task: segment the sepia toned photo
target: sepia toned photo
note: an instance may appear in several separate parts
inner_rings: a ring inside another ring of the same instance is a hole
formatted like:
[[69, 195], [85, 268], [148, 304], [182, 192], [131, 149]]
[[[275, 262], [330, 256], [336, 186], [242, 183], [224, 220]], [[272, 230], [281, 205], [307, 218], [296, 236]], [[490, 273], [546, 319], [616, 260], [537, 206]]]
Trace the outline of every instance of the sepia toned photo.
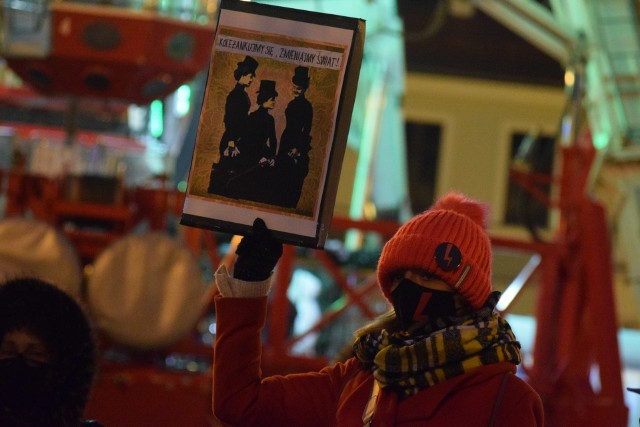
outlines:
[[253, 3], [223, 2], [212, 50], [210, 66], [192, 161], [182, 219], [182, 224], [241, 234], [260, 216], [282, 240], [295, 244], [322, 247], [327, 222], [331, 216], [354, 98], [362, 52], [364, 23], [360, 20]]

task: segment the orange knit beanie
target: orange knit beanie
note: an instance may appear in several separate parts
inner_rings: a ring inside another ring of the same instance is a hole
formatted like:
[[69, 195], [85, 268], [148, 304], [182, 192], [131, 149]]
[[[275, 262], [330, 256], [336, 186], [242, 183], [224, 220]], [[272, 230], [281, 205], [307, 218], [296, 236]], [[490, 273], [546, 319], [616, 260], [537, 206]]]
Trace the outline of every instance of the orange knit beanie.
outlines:
[[385, 298], [390, 301], [390, 293], [395, 275], [407, 269], [421, 269], [438, 277], [463, 296], [474, 310], [481, 308], [491, 291], [491, 267], [492, 263], [491, 242], [485, 230], [488, 213], [487, 206], [456, 192], [451, 192], [439, 199], [430, 209], [416, 216], [399, 228], [395, 234], [384, 246], [378, 264], [378, 280]]

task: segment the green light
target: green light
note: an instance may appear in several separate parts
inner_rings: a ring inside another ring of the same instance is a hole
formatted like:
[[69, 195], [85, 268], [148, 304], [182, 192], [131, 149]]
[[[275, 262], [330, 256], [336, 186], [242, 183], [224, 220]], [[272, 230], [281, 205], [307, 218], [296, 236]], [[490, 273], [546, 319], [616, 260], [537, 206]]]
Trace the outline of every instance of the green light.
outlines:
[[[385, 90], [384, 73], [378, 72], [375, 76], [368, 93], [365, 106], [363, 126], [356, 167], [353, 186], [351, 204], [349, 210], [350, 219], [358, 220], [362, 219], [364, 214], [370, 183], [370, 174], [377, 140], [380, 128], [381, 113], [384, 109], [385, 97]], [[349, 230], [345, 238], [345, 246], [347, 249], [354, 250], [360, 246], [362, 234], [354, 230]]]
[[163, 131], [163, 105], [162, 101], [158, 100], [154, 100], [150, 105], [149, 131], [152, 136], [156, 138], [161, 138]]
[[347, 305], [347, 301], [348, 301], [347, 297], [343, 295], [335, 301], [329, 306], [327, 311], [330, 312], [336, 312], [342, 310]]
[[599, 150], [603, 149], [607, 147], [609, 142], [609, 138], [607, 134], [601, 132], [594, 135], [593, 141], [594, 147]]
[[183, 181], [178, 182], [177, 187], [178, 191], [182, 192], [186, 192], [187, 186], [187, 182], [183, 180]]
[[176, 94], [176, 105], [175, 103], [176, 114], [181, 117], [186, 115], [189, 111], [190, 107], [191, 87], [187, 85], [182, 85], [177, 89]]

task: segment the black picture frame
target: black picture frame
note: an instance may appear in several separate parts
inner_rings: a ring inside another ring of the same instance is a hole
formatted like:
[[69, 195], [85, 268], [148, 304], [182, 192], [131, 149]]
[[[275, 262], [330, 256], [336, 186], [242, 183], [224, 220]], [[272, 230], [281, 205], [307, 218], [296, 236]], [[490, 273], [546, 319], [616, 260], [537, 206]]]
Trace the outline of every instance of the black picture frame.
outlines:
[[[294, 245], [323, 248], [332, 216], [351, 118], [364, 46], [365, 22], [361, 19], [238, 0], [222, 0], [212, 49], [206, 85], [180, 224], [233, 234], [246, 235], [257, 217], [262, 218], [277, 239]], [[247, 86], [248, 74], [254, 75]]]

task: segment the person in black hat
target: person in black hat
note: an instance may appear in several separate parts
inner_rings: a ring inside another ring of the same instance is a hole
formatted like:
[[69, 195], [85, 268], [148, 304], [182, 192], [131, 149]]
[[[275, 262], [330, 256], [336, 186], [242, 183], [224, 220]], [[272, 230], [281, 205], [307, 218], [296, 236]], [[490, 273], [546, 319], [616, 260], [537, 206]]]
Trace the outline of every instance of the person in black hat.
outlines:
[[212, 170], [208, 193], [224, 194], [225, 185], [227, 180], [237, 166], [235, 161], [240, 152], [239, 148], [244, 130], [247, 128], [249, 111], [251, 106], [251, 102], [246, 90], [252, 83], [255, 78], [258, 62], [252, 57], [246, 56], [244, 60], [237, 63], [237, 67], [234, 72], [235, 86], [226, 98], [224, 120], [225, 129], [219, 144], [219, 162], [212, 165]]
[[240, 145], [239, 163], [240, 173], [229, 185], [229, 192], [232, 197], [270, 203], [272, 198], [273, 168], [275, 164], [275, 157], [277, 146], [277, 141], [274, 117], [268, 112], [274, 108], [278, 94], [275, 80], [261, 80], [257, 95], [258, 108], [249, 115], [247, 128], [243, 139]]
[[302, 191], [302, 187], [309, 168], [309, 152], [311, 148], [311, 132], [313, 117], [313, 109], [311, 103], [304, 97], [310, 83], [309, 67], [299, 66], [294, 69], [292, 80], [292, 88], [293, 98], [289, 103], [285, 111], [286, 125], [281, 137], [281, 145], [279, 149], [277, 158], [279, 197], [276, 203], [281, 206], [295, 208], [299, 200]]
[[79, 303], [66, 293], [49, 283], [35, 278], [14, 278], [0, 285], [0, 425], [7, 427], [58, 427], [99, 426], [95, 422], [82, 419], [96, 370], [96, 347], [93, 329], [87, 315]]

